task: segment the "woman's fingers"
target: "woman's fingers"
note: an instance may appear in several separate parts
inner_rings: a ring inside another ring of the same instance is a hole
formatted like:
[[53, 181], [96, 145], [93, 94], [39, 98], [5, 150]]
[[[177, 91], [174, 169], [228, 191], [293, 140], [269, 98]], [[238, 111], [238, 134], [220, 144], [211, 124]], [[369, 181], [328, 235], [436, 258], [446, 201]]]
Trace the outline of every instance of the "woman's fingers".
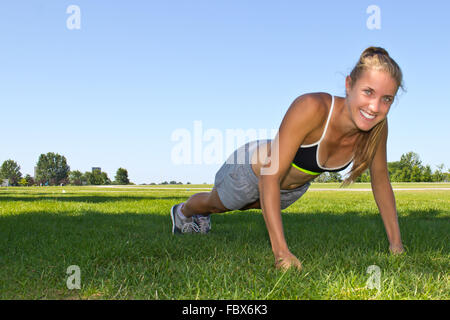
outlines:
[[300, 261], [294, 256], [293, 255], [289, 257], [278, 258], [275, 265], [277, 269], [287, 270], [291, 268], [291, 267], [295, 267], [297, 270], [301, 271], [302, 269], [302, 265]]

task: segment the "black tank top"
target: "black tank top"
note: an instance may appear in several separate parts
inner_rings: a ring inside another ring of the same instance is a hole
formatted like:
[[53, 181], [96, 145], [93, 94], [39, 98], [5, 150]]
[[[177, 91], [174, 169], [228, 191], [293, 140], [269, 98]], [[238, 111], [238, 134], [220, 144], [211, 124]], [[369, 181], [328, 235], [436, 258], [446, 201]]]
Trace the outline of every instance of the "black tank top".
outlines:
[[341, 171], [347, 168], [353, 160], [353, 156], [349, 162], [344, 165], [340, 167], [332, 168], [327, 168], [320, 166], [318, 157], [319, 153], [318, 151], [320, 144], [324, 137], [326, 133], [329, 123], [334, 106], [334, 97], [332, 94], [332, 102], [325, 128], [321, 137], [318, 142], [308, 145], [301, 145], [298, 150], [291, 165], [297, 169], [308, 174], [314, 175], [318, 175], [324, 172], [336, 172]]

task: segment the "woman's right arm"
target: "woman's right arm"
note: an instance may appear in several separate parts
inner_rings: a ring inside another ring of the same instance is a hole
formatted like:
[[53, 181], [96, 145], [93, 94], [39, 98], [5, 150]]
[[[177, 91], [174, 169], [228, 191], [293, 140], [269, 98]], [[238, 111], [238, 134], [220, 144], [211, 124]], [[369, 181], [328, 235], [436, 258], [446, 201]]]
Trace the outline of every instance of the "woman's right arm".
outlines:
[[289, 250], [284, 235], [281, 213], [280, 198], [280, 186], [281, 182], [291, 165], [291, 163], [299, 147], [309, 133], [322, 124], [327, 114], [325, 109], [320, 107], [320, 98], [315, 94], [309, 94], [298, 97], [291, 105], [285, 115], [275, 138], [272, 142], [266, 159], [261, 159], [262, 163], [259, 181], [260, 201], [263, 215], [268, 232], [277, 267], [288, 268], [293, 265], [301, 269], [301, 263]]

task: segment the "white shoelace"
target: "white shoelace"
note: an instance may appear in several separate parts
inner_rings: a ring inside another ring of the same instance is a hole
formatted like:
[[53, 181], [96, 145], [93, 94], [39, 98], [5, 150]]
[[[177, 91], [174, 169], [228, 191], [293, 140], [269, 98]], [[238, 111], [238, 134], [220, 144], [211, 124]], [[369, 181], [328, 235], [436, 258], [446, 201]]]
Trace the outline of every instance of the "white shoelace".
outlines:
[[181, 228], [182, 233], [197, 232], [199, 232], [199, 227], [196, 223], [192, 221], [193, 222], [189, 222], [183, 223], [183, 224]]
[[200, 230], [200, 232], [205, 233], [209, 231], [210, 227], [210, 220], [209, 216], [207, 216], [197, 215], [198, 222], [198, 226]]

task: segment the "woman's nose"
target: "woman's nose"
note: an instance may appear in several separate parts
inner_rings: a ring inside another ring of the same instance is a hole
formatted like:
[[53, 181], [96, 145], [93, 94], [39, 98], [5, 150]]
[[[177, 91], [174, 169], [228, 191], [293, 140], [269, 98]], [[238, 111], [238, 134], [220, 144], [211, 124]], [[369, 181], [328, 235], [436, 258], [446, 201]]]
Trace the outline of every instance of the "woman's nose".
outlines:
[[379, 111], [379, 104], [377, 103], [371, 103], [368, 108], [369, 110], [370, 111], [374, 113], [380, 112]]

